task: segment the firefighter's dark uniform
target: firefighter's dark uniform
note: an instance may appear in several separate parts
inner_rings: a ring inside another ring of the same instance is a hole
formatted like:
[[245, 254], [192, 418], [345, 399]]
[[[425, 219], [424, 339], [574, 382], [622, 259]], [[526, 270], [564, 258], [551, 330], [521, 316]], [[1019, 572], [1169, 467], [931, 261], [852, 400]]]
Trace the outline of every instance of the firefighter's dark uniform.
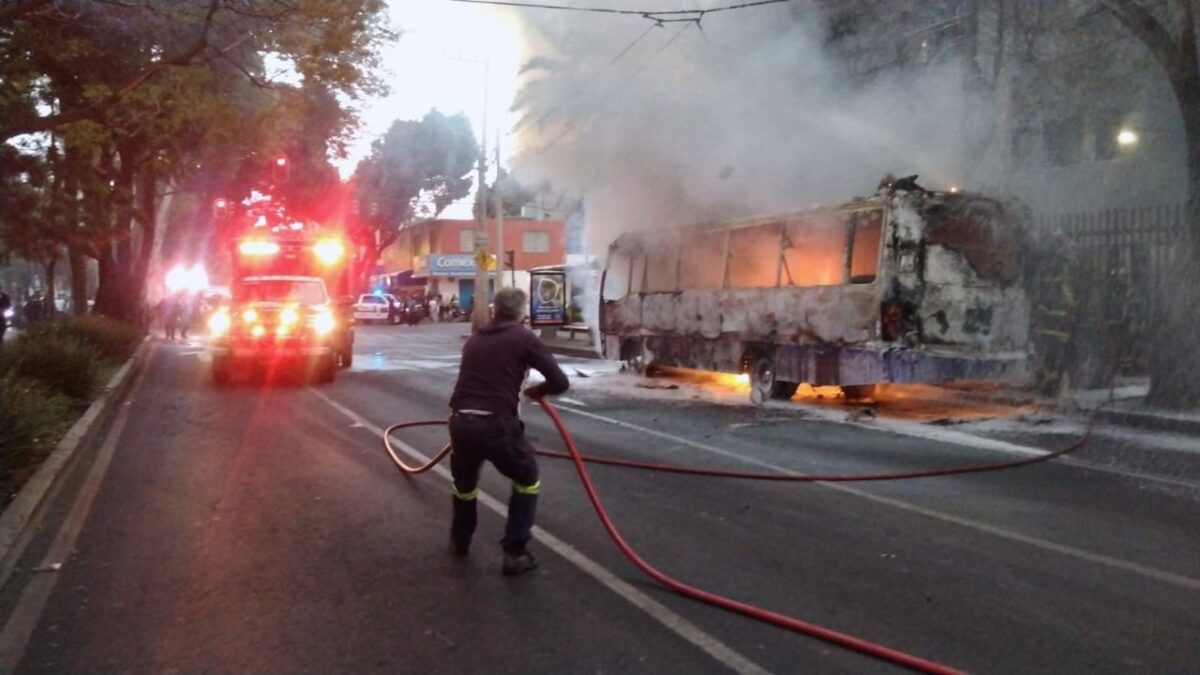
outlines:
[[452, 410], [449, 427], [452, 446], [453, 504], [452, 543], [460, 553], [465, 553], [476, 527], [476, 495], [481, 466], [484, 460], [490, 461], [512, 484], [505, 535], [501, 543], [506, 555], [523, 555], [533, 526], [540, 483], [535, 452], [523, 435], [524, 427], [518, 416], [518, 402], [527, 369], [532, 368], [543, 374], [545, 381], [537, 387], [542, 395], [558, 394], [568, 390], [569, 382], [544, 343], [530, 330], [515, 321], [495, 320], [475, 333], [464, 345], [459, 375], [450, 403]]

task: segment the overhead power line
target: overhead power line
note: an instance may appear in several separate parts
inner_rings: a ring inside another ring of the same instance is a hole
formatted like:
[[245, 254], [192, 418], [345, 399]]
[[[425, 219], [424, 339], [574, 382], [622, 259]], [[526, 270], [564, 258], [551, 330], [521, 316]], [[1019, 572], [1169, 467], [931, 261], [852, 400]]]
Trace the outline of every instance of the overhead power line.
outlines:
[[[645, 68], [668, 48], [691, 27], [692, 23], [687, 23], [678, 31], [661, 47], [642, 63], [609, 92], [622, 89], [642, 72]], [[529, 153], [533, 155], [542, 154], [556, 145], [577, 128], [574, 123], [568, 123], [560, 133], [551, 140], [540, 147]], [[615, 97], [606, 95], [599, 103], [592, 107], [590, 112], [594, 114], [613, 101]]]
[[514, 0], [450, 0], [454, 2], [506, 6], [524, 8], [571, 11], [639, 16], [649, 18], [686, 16], [685, 21], [692, 20], [707, 14], [741, 9], [765, 5], [783, 3], [792, 0], [760, 0], [706, 9], [678, 10], [638, 10], [592, 7], [577, 7], [562, 5], [525, 2]]
[[[576, 87], [533, 121], [533, 126], [539, 126], [547, 119], [568, 103], [577, 99], [579, 95], [583, 93], [585, 87], [581, 85]], [[601, 68], [593, 74], [592, 78], [596, 77], [612, 66], [629, 52], [648, 34], [656, 28], [656, 24], [650, 24], [646, 29]], [[509, 133], [514, 133], [526, 126], [528, 117], [518, 122]]]

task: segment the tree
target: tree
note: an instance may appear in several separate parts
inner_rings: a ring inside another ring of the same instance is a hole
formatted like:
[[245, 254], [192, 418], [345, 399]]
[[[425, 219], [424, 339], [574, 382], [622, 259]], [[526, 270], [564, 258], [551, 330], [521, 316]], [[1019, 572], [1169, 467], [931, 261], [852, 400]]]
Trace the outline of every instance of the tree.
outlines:
[[435, 217], [451, 204], [469, 194], [472, 183], [470, 175], [476, 158], [477, 144], [469, 123], [464, 115], [447, 116], [435, 109], [425, 115], [420, 121], [400, 120], [393, 123], [387, 132], [373, 143], [370, 155], [358, 164], [354, 177], [356, 207], [364, 225], [372, 231], [371, 239], [375, 246], [375, 258], [396, 240], [401, 230], [415, 219]]
[[1197, 47], [1196, 2], [1192, 0], [1171, 0], [1161, 9], [1163, 3], [1132, 0], [1102, 0], [1103, 5], [1110, 9], [1120, 22], [1154, 58], [1168, 81], [1183, 122], [1186, 149], [1188, 184], [1188, 216], [1181, 243], [1175, 252], [1173, 272], [1169, 288], [1163, 289], [1161, 329], [1154, 332], [1157, 343], [1152, 353], [1150, 403], [1172, 407], [1188, 407], [1200, 404], [1200, 357], [1196, 353], [1194, 337], [1200, 325], [1200, 273], [1200, 58]]
[[[328, 152], [338, 150], [353, 122], [344, 101], [380, 89], [372, 74], [379, 42], [391, 36], [381, 25], [382, 0], [334, 0], [319, 3], [287, 0], [212, 0], [202, 3], [136, 3], [96, 0], [71, 2], [23, 2], [0, 10], [0, 138], [49, 129], [62, 139], [61, 179], [46, 184], [68, 199], [73, 221], [66, 245], [74, 271], [83, 254], [99, 260], [100, 282], [95, 309], [118, 318], [135, 319], [139, 313], [160, 231], [158, 221], [172, 195], [182, 190], [198, 193], [206, 204], [215, 193], [237, 198], [262, 185], [273, 157], [288, 152], [303, 167], [286, 186], [274, 186], [290, 200], [311, 206], [331, 182]], [[302, 86], [283, 85], [267, 76], [267, 55], [291, 66]]]

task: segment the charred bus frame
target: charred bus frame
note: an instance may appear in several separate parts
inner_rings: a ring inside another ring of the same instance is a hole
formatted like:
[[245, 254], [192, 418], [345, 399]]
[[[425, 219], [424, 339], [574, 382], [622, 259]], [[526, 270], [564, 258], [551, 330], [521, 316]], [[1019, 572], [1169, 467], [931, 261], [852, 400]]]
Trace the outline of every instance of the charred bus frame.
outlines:
[[862, 388], [879, 383], [931, 383], [958, 380], [1024, 381], [1027, 377], [1029, 308], [1020, 272], [1021, 228], [1010, 207], [986, 196], [892, 189], [836, 207], [692, 226], [659, 233], [629, 233], [612, 242], [601, 283], [601, 327], [605, 353], [639, 370], [656, 364], [750, 375], [754, 397], [790, 398], [800, 383]]

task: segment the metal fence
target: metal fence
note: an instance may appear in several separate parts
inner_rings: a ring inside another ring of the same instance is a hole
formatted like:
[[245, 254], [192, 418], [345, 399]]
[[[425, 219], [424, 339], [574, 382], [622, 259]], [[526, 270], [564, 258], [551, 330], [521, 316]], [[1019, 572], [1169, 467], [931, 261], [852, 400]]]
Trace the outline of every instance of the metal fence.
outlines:
[[1094, 386], [1107, 377], [1115, 374], [1133, 375], [1146, 373], [1150, 334], [1158, 308], [1158, 302], [1168, 286], [1175, 251], [1182, 239], [1187, 216], [1186, 203], [1155, 206], [1117, 208], [1036, 218], [1036, 234], [1046, 250], [1032, 276], [1034, 348], [1042, 341], [1043, 365], [1051, 378], [1072, 371], [1075, 386]]

